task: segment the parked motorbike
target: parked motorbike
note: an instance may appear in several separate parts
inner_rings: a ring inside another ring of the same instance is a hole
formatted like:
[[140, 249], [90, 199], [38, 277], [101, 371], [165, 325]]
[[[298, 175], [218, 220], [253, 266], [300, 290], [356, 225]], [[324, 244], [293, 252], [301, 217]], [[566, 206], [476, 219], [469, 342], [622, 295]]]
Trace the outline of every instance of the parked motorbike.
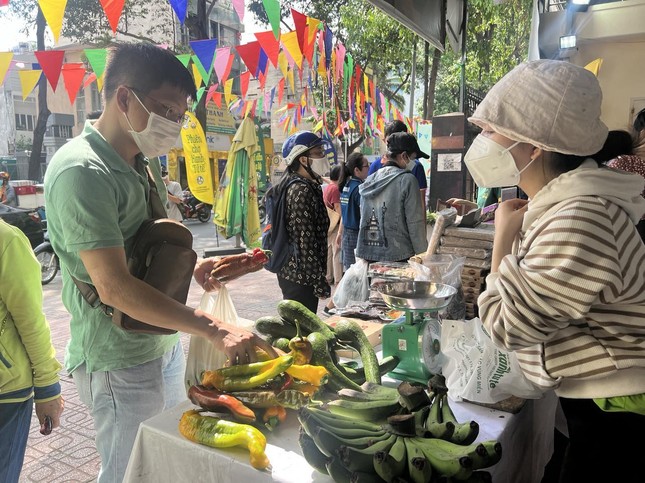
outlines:
[[197, 219], [203, 223], [208, 222], [211, 216], [212, 205], [200, 201], [196, 198], [188, 190], [184, 192], [184, 198], [180, 209], [183, 219]]
[[59, 258], [55, 253], [49, 239], [48, 232], [44, 232], [44, 242], [37, 246], [34, 250], [35, 255], [41, 266], [41, 282], [43, 286], [51, 282], [56, 276], [59, 270], [60, 266]]

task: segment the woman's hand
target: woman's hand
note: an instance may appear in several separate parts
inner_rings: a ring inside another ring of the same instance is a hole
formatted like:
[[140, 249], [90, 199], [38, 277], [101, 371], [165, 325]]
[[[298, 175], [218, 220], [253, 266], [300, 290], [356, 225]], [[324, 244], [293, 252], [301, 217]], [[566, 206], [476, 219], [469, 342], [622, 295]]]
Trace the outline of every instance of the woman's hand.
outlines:
[[495, 213], [495, 232], [493, 249], [491, 267], [491, 272], [497, 272], [503, 258], [512, 252], [512, 248], [514, 240], [521, 230], [524, 215], [528, 207], [528, 200], [514, 199], [500, 203]]
[[446, 205], [457, 208], [461, 208], [464, 213], [478, 208], [477, 203], [468, 200], [456, 198], [449, 198], [445, 203]]
[[35, 402], [35, 411], [41, 426], [40, 429], [41, 434], [45, 435], [49, 435], [53, 429], [60, 426], [60, 417], [64, 408], [64, 400], [62, 395], [53, 400], [45, 402]]
[[209, 292], [219, 290], [222, 285], [217, 279], [211, 276], [214, 265], [217, 261], [217, 256], [204, 259], [199, 259], [196, 264], [194, 271], [194, 277], [197, 282], [205, 291]]

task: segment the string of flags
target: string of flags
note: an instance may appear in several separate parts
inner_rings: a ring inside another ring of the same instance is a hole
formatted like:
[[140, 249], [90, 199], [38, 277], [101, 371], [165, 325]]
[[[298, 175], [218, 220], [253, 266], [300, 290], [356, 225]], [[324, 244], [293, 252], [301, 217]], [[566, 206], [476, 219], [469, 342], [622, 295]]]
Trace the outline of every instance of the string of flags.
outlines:
[[[354, 59], [339, 40], [335, 39], [330, 28], [321, 21], [291, 9], [295, 30], [283, 33], [279, 29], [281, 11], [279, 0], [262, 0], [270, 22], [271, 30], [254, 34], [256, 40], [233, 47], [218, 47], [217, 38], [190, 41], [191, 53], [177, 55], [178, 59], [193, 76], [197, 91], [197, 103], [206, 94], [206, 103], [213, 102], [221, 109], [223, 101], [231, 112], [240, 116], [254, 116], [259, 112], [269, 113], [277, 101], [280, 126], [287, 132], [294, 132], [305, 117], [313, 117], [315, 128], [328, 138], [355, 129], [368, 136], [383, 133], [385, 121], [400, 119], [410, 126], [410, 122], [397, 106], [385, 97], [374, 81]], [[80, 88], [95, 82], [101, 91], [107, 49], [83, 49], [91, 70], [87, 72], [84, 63], [65, 63], [65, 50], [35, 51], [37, 62], [18, 70], [24, 100], [29, 96], [43, 74], [54, 92], [58, 86], [61, 75], [70, 101], [73, 105]], [[59, 37], [67, 0], [37, 0], [56, 41]], [[114, 34], [117, 28], [125, 0], [99, 0]], [[11, 68], [19, 68], [11, 52], [0, 52], [0, 86]], [[186, 17], [187, 0], [168, 0], [182, 25]], [[247, 70], [232, 78], [230, 76], [235, 55], [239, 56]], [[325, 91], [326, 107], [318, 108], [312, 92], [318, 87]], [[267, 86], [267, 79], [271, 66], [283, 75], [275, 85]], [[290, 89], [292, 93], [301, 92], [300, 99], [282, 105], [285, 89]], [[244, 14], [244, 0], [232, 0], [233, 7], [242, 22]], [[251, 99], [247, 95], [251, 79], [257, 80], [259, 94]], [[335, 112], [336, 125], [329, 130], [328, 106]], [[239, 79], [240, 96], [232, 94], [235, 79]], [[7, 4], [10, 0], [0, 0], [0, 5]]]

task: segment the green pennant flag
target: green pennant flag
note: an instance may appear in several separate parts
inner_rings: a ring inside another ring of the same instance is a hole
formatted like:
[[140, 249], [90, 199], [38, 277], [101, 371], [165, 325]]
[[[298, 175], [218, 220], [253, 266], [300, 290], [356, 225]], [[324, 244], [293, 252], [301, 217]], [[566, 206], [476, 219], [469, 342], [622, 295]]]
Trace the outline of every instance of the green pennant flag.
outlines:
[[263, 5], [266, 11], [273, 32], [276, 39], [279, 39], [280, 35], [280, 4], [278, 0], [263, 0]]
[[196, 93], [196, 103], [199, 104], [200, 100], [204, 93], [206, 89], [207, 88], [203, 86], [199, 88]]
[[188, 68], [188, 63], [189, 63], [191, 58], [191, 54], [181, 54], [176, 56], [179, 61], [184, 65], [184, 67]]
[[210, 74], [206, 72], [201, 63], [196, 55], [192, 55], [192, 60], [194, 64], [198, 70], [204, 82], [204, 84], [208, 85], [209, 84]]
[[107, 50], [105, 49], [85, 49], [84, 52], [87, 58], [89, 63], [93, 70], [97, 78], [101, 78], [105, 69], [106, 62]]

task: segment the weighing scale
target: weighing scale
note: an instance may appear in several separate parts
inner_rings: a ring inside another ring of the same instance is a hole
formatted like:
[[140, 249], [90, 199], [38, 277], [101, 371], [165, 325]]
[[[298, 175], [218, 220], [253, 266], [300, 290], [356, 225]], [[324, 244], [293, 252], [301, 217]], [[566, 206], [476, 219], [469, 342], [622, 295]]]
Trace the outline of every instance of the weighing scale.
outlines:
[[438, 312], [447, 306], [457, 291], [454, 287], [445, 284], [421, 281], [408, 281], [404, 282], [385, 282], [377, 288], [385, 303], [391, 308], [405, 311], [404, 315], [383, 327], [382, 334], [382, 347], [383, 357], [397, 356], [400, 361], [397, 367], [387, 375], [398, 380], [413, 381], [426, 384], [432, 375], [441, 371], [442, 363], [442, 355], [440, 349], [440, 317]]

